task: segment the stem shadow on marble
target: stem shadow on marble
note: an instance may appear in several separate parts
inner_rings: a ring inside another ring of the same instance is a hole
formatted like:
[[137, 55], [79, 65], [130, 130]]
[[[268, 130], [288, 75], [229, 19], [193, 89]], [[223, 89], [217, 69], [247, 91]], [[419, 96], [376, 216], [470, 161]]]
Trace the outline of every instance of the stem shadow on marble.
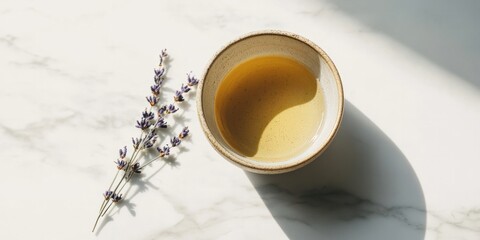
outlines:
[[246, 173], [252, 183], [273, 216], [286, 235], [291, 239], [402, 239], [420, 240], [425, 238], [426, 210], [425, 198], [419, 181], [413, 169], [404, 155], [388, 137], [364, 115], [347, 101], [342, 125], [335, 139], [325, 153], [305, 167], [293, 172], [277, 175], [262, 175]]

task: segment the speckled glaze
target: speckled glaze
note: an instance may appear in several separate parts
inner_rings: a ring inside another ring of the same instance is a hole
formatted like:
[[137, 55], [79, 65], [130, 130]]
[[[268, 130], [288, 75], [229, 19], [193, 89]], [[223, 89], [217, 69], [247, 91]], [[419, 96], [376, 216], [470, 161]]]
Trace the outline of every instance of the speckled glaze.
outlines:
[[[341, 80], [335, 65], [323, 50], [311, 41], [295, 34], [281, 31], [270, 30], [247, 34], [228, 44], [216, 54], [208, 65], [199, 86], [197, 94], [197, 108], [201, 125], [208, 139], [214, 148], [228, 160], [248, 171], [257, 173], [274, 174], [295, 170], [309, 163], [319, 156], [328, 146], [334, 137], [340, 125], [343, 113], [344, 99]], [[304, 152], [284, 161], [278, 162], [263, 162], [244, 156], [230, 147], [223, 138], [216, 124], [214, 109], [215, 94], [220, 83], [228, 72], [239, 63], [251, 58], [266, 55], [279, 55], [292, 58], [305, 65], [310, 72], [316, 77], [325, 99], [325, 111], [324, 120], [309, 148]]]

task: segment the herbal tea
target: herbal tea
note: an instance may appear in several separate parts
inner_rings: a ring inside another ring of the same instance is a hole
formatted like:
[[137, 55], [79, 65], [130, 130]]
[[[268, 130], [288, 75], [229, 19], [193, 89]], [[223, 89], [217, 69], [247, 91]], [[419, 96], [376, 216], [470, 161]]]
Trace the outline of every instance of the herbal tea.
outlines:
[[245, 155], [261, 161], [282, 161], [304, 150], [313, 139], [322, 122], [324, 106], [322, 93], [316, 79], [304, 65], [289, 58], [277, 56], [266, 56], [251, 59], [240, 64], [230, 71], [220, 84], [215, 97], [215, 115], [217, 123], [223, 137], [232, 148]]

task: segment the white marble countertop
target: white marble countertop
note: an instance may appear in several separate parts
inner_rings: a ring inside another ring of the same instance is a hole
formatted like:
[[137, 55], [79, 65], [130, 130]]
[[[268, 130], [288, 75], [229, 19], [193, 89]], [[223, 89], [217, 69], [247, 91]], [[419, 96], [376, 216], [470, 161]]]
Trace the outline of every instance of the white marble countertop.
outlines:
[[[480, 239], [480, 35], [479, 1], [348, 1], [344, 0], [254, 1], [13, 1], [5, 0], [0, 5], [0, 157], [3, 170], [0, 183], [0, 239], [410, 239]], [[91, 231], [104, 191], [115, 173], [114, 162], [119, 147], [130, 144], [130, 137], [138, 135], [134, 123], [145, 106], [158, 54], [162, 48], [168, 48], [171, 59], [165, 90], [168, 95], [184, 80], [186, 72], [193, 71], [198, 77], [214, 53], [224, 44], [245, 33], [264, 29], [278, 29], [298, 33], [315, 42], [329, 54], [338, 67], [344, 83], [346, 100], [344, 120], [338, 135], [329, 149], [315, 162], [300, 170], [288, 174], [268, 176], [247, 173], [226, 161], [211, 148], [199, 126], [194, 101], [182, 106], [181, 118], [170, 122], [174, 128], [184, 124], [190, 125], [192, 135], [182, 152], [174, 152], [178, 165], [164, 165], [160, 161], [143, 171], [142, 180], [132, 184], [123, 203], [112, 209], [100, 223], [96, 234]]]

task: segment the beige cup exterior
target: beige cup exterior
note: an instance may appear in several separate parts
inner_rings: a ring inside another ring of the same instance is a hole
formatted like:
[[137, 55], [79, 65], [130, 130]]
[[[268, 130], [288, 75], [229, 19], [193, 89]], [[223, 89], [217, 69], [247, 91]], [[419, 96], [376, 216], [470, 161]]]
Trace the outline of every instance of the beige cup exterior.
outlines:
[[[197, 107], [201, 125], [208, 139], [215, 149], [227, 159], [248, 171], [257, 173], [270, 174], [282, 173], [297, 169], [309, 163], [319, 156], [327, 147], [333, 139], [339, 127], [343, 114], [344, 99], [341, 80], [336, 68], [331, 60], [322, 49], [307, 39], [291, 33], [279, 31], [263, 31], [249, 34], [238, 39], [229, 44], [216, 54], [208, 66], [200, 83], [197, 95]], [[260, 56], [273, 56], [271, 55], [288, 57], [304, 64], [307, 68], [318, 80], [324, 97], [324, 119], [313, 141], [306, 151], [284, 161], [278, 162], [268, 162], [256, 161], [250, 157], [246, 157], [229, 146], [221, 134], [215, 119], [215, 96], [219, 85], [229, 71], [243, 61]]]

